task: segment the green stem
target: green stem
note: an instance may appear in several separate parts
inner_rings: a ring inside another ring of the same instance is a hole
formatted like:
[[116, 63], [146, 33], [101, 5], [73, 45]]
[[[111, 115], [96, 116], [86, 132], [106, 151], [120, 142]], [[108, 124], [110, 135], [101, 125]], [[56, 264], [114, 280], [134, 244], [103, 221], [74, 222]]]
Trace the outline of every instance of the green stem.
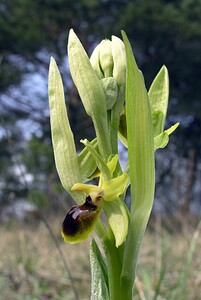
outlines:
[[[121, 268], [122, 266], [120, 262], [121, 262], [121, 257], [120, 259], [118, 248], [116, 248], [115, 244], [115, 240], [113, 234], [111, 233], [109, 238], [105, 241], [104, 245], [104, 249], [107, 261], [108, 267], [109, 288], [110, 299], [108, 300], [122, 300], [120, 288], [120, 282]], [[111, 231], [111, 229], [108, 230]]]
[[143, 214], [139, 212], [136, 212], [136, 217], [131, 219], [127, 238], [125, 245], [124, 256], [121, 278], [121, 289], [129, 296], [126, 298], [123, 299], [132, 299], [132, 294], [133, 286], [135, 278], [137, 266], [138, 256], [140, 248], [141, 242], [143, 238], [147, 223], [148, 219], [148, 215], [145, 219]]
[[125, 97], [124, 92], [119, 92], [119, 94], [116, 102], [111, 112], [110, 132], [111, 145], [113, 154], [119, 153], [118, 152], [118, 133], [120, 118], [120, 114], [121, 110], [124, 100]]
[[121, 277], [122, 266], [124, 249], [124, 244], [122, 245], [118, 248], [116, 248], [115, 244], [115, 240], [113, 235], [110, 228], [109, 228], [109, 232], [110, 238], [105, 239], [103, 245], [106, 256], [108, 268], [109, 288], [109, 292], [110, 296], [109, 300], [132, 300], [132, 296], [133, 280], [130, 279], [130, 274], [122, 279]]
[[112, 153], [111, 148], [110, 138], [108, 130], [108, 126], [104, 124], [107, 123], [107, 118], [102, 118], [102, 120], [100, 123], [100, 117], [99, 119], [93, 118], [93, 122], [97, 138], [98, 144], [99, 149], [100, 153], [105, 161], [106, 163], [110, 154]]

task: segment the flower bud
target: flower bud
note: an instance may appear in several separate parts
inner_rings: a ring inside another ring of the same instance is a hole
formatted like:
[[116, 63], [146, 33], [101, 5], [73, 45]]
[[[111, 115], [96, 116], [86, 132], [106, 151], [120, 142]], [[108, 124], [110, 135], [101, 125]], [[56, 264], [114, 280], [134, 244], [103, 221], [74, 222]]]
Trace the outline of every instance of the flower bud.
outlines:
[[126, 55], [125, 48], [124, 44], [122, 40], [115, 36], [112, 36], [112, 53], [114, 66], [113, 71], [113, 76], [115, 79], [119, 88], [119, 89], [123, 96], [124, 96], [125, 91], [126, 79]]
[[[124, 43], [118, 37], [112, 36], [112, 41], [108, 40], [103, 40], [94, 50], [91, 56], [90, 60], [91, 64], [97, 75], [100, 80], [102, 81], [107, 101], [107, 109], [111, 109], [118, 98], [124, 99], [125, 90], [126, 74], [126, 59]], [[110, 78], [110, 81], [104, 81], [105, 78]], [[113, 79], [111, 82], [111, 77]], [[115, 96], [117, 92], [117, 97]], [[111, 98], [113, 99], [111, 102]]]
[[103, 72], [105, 78], [106, 77], [111, 77], [113, 72], [113, 65], [112, 48], [112, 42], [109, 40], [103, 40], [100, 45], [100, 55], [99, 53], [100, 66]]
[[106, 101], [107, 110], [111, 110], [114, 105], [116, 102], [118, 94], [118, 89], [116, 81], [113, 77], [106, 77], [108, 78], [103, 78], [101, 81], [105, 93]]
[[101, 79], [104, 77], [103, 72], [101, 69], [99, 59], [100, 50], [101, 46], [101, 43], [99, 43], [94, 50], [90, 58], [90, 62], [92, 66], [95, 71], [98, 78]]

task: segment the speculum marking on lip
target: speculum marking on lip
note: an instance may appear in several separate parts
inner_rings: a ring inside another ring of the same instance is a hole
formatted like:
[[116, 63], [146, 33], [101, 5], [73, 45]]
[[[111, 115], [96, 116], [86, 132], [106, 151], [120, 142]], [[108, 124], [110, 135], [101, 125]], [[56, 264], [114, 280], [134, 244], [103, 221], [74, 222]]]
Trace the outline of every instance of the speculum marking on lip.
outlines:
[[96, 218], [97, 214], [99, 213], [96, 205], [93, 204], [90, 196], [89, 195], [86, 199], [85, 203], [82, 205], [74, 205], [67, 214], [64, 220], [62, 228], [63, 229], [63, 233], [68, 236], [74, 236], [79, 233], [80, 234], [84, 231], [88, 230], [88, 229], [93, 223]]

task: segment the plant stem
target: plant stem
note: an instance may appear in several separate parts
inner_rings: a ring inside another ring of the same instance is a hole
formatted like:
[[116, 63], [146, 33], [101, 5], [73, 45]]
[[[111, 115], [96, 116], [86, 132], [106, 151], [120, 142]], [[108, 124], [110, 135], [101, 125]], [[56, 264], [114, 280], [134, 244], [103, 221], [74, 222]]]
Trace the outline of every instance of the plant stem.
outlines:
[[111, 148], [110, 138], [108, 132], [108, 127], [109, 126], [105, 125], [106, 121], [103, 117], [102, 122], [100, 122], [94, 118], [93, 119], [93, 123], [95, 128], [98, 144], [99, 149], [100, 153], [105, 161], [107, 162], [107, 160], [110, 154], [112, 153]]
[[106, 240], [105, 241], [104, 245], [103, 245], [105, 253], [108, 266], [109, 289], [110, 296], [110, 300], [121, 300], [124, 298], [121, 298], [120, 286], [121, 266], [122, 268], [121, 259], [118, 249], [115, 245], [115, 240], [112, 232], [110, 228], [109, 229], [109, 235], [110, 237]]
[[[132, 291], [136, 273], [138, 256], [140, 248], [141, 243], [143, 238], [147, 223], [148, 219], [148, 215], [146, 218], [142, 213], [138, 212], [137, 214], [136, 212], [136, 217], [131, 219], [127, 239], [125, 244], [124, 257], [123, 264], [122, 268], [121, 281], [122, 290], [126, 291], [126, 293], [132, 295]], [[125, 298], [123, 299], [131, 299], [133, 298], [128, 296], [128, 298], [123, 297]]]
[[120, 113], [123, 103], [124, 96], [121, 92], [118, 97], [117, 101], [111, 112], [111, 118], [110, 129], [110, 133], [111, 145], [113, 154], [118, 153], [118, 133], [120, 117]]

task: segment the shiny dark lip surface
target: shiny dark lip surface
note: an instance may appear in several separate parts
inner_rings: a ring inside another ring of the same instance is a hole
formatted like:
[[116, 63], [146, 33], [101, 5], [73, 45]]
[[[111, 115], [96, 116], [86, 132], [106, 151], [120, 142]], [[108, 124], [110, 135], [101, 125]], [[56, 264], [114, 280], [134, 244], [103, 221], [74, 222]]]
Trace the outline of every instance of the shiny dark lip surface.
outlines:
[[81, 205], [75, 205], [71, 207], [64, 220], [62, 227], [63, 233], [67, 235], [73, 236], [77, 234], [79, 232], [81, 233], [84, 229], [84, 227], [89, 227], [94, 218], [97, 214], [97, 206], [92, 203], [92, 199], [89, 195], [86, 199], [85, 203]]

